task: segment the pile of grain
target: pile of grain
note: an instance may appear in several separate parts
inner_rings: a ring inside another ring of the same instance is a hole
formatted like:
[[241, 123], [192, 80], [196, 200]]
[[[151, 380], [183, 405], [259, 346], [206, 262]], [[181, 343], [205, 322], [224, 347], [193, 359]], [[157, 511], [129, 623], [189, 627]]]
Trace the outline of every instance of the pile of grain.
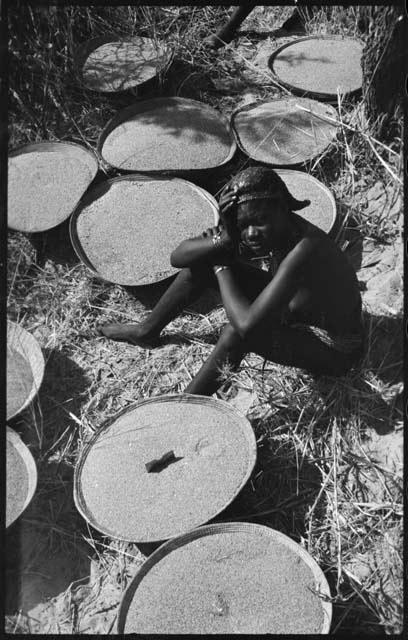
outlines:
[[169, 55], [165, 48], [149, 38], [137, 37], [130, 41], [116, 42], [109, 42], [100, 46], [89, 54], [83, 66], [82, 74], [84, 81], [89, 88], [100, 91], [112, 92], [126, 90], [153, 78], [158, 74], [168, 61]]
[[121, 180], [111, 183], [105, 193], [94, 200], [80, 212], [76, 225], [78, 238], [84, 252], [96, 271], [104, 278], [112, 282], [125, 285], [145, 285], [164, 279], [177, 271], [170, 264], [170, 254], [183, 239], [201, 234], [205, 229], [214, 224], [214, 209], [207, 199], [190, 183], [175, 179], [173, 180]]
[[[306, 98], [289, 98], [260, 104], [251, 108], [238, 111], [233, 117], [233, 125], [236, 136], [245, 153], [258, 161], [273, 165], [293, 165], [304, 162], [314, 157], [325, 150], [335, 137], [337, 132], [336, 126], [324, 121], [318, 116], [329, 117], [336, 120], [336, 112], [334, 108]], [[311, 114], [303, 109], [312, 110]]]
[[232, 141], [226, 124], [216, 111], [204, 104], [186, 100], [150, 100], [142, 112], [137, 113], [118, 126], [108, 135], [103, 144], [102, 151], [103, 158], [111, 165], [122, 169], [139, 171], [204, 169], [218, 166], [228, 159], [231, 149]]
[[[189, 530], [216, 516], [236, 495], [248, 477], [255, 462], [255, 439], [249, 423], [231, 409], [221, 411], [214, 401], [185, 402], [178, 395], [173, 401], [144, 403], [120, 417], [100, 435], [85, 455], [84, 462], [80, 463], [76, 488], [80, 501], [80, 509], [95, 528], [109, 535], [127, 540], [142, 542], [164, 540]], [[173, 451], [177, 460], [159, 472], [147, 472], [145, 463], [159, 459], [168, 451]]]
[[171, 551], [148, 571], [137, 588], [127, 614], [124, 633], [159, 634], [267, 634], [307, 634], [318, 633], [322, 630], [324, 615], [321, 600], [312, 591], [317, 584], [311, 569], [300, 557], [286, 545], [268, 535], [256, 534], [252, 531], [231, 532], [227, 531], [197, 538]]
[[7, 349], [7, 419], [17, 414], [29, 397], [34, 385], [34, 381], [33, 374], [30, 363], [21, 353], [12, 347], [8, 346]]
[[59, 149], [26, 152], [10, 157], [8, 168], [8, 226], [13, 229], [26, 232], [37, 232], [46, 230], [58, 225], [70, 215], [95, 175], [95, 170], [81, 148], [63, 146]]
[[272, 59], [271, 66], [273, 71], [281, 81], [295, 88], [303, 91], [324, 94], [328, 97], [337, 97], [338, 90], [343, 94], [358, 90], [362, 85], [362, 70], [361, 66], [362, 44], [353, 38], [341, 39], [321, 38], [317, 37], [293, 42], [284, 48]]
[[287, 186], [289, 191], [295, 198], [300, 200], [307, 199], [311, 201], [310, 205], [296, 212], [300, 216], [316, 226], [328, 234], [334, 223], [336, 215], [336, 208], [334, 198], [323, 184], [313, 177], [301, 171], [283, 170], [276, 170]]
[[9, 439], [7, 439], [6, 460], [7, 473], [6, 478], [6, 526], [8, 526], [17, 519], [24, 509], [29, 490], [29, 479], [26, 465], [20, 453]]

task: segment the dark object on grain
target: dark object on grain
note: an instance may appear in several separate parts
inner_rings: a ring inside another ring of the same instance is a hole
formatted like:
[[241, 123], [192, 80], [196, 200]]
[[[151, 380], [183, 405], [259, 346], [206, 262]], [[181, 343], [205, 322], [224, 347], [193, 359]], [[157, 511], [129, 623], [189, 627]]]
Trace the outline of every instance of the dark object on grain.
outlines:
[[170, 253], [184, 238], [197, 236], [214, 223], [218, 208], [214, 198], [192, 183], [179, 179], [149, 178], [138, 174], [106, 181], [87, 194], [71, 218], [70, 229], [72, 244], [80, 259], [95, 273], [107, 281], [130, 286], [145, 285], [164, 280], [178, 271], [170, 263]]
[[[141, 401], [101, 428], [84, 449], [76, 466], [74, 482], [74, 495], [76, 506], [85, 519], [95, 528], [112, 537], [141, 543], [166, 540], [202, 524], [213, 518], [229, 504], [245, 484], [255, 464], [256, 452], [255, 436], [248, 420], [223, 401], [197, 395], [178, 394], [160, 396]], [[146, 461], [159, 460], [164, 452], [175, 452], [174, 461], [158, 473], [146, 473]], [[110, 468], [116, 469], [114, 474], [105, 473]]]
[[165, 466], [172, 461], [175, 461], [176, 459], [174, 451], [169, 451], [164, 454], [161, 458], [153, 460], [145, 464], [147, 472], [155, 472], [162, 469]]
[[149, 38], [136, 36], [132, 38], [124, 40], [111, 35], [94, 38], [87, 42], [83, 43], [76, 53], [76, 60], [77, 66], [81, 67], [81, 74], [84, 84], [90, 89], [101, 92], [119, 92], [134, 88], [154, 78], [166, 68], [171, 58], [171, 53], [163, 44]]

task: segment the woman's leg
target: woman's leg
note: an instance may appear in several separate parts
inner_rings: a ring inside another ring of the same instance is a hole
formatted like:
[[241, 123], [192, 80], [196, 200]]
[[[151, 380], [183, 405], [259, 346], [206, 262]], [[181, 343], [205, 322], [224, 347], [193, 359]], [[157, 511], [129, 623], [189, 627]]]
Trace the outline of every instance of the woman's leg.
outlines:
[[228, 363], [233, 370], [237, 369], [245, 354], [252, 351], [275, 363], [300, 368], [318, 375], [331, 375], [336, 376], [343, 375], [353, 366], [354, 358], [350, 355], [344, 354], [326, 345], [310, 332], [280, 325], [276, 319], [276, 324], [270, 323], [267, 329], [257, 328], [256, 337], [248, 340], [243, 340], [231, 325], [227, 325], [223, 330], [215, 348], [207, 360], [185, 390], [186, 393], [205, 395], [211, 395], [221, 386], [220, 373], [224, 365]]
[[237, 369], [242, 359], [247, 351], [244, 341], [229, 323], [223, 329], [219, 339], [213, 351], [194, 378], [184, 391], [187, 393], [211, 396], [221, 385], [220, 372], [225, 364], [230, 365], [232, 369]]
[[[183, 268], [144, 321], [136, 324], [129, 324], [113, 323], [104, 325], [100, 330], [106, 337], [114, 340], [125, 341], [141, 346], [153, 346], [158, 344], [159, 335], [163, 328], [189, 305], [193, 302], [208, 288], [218, 288], [218, 284], [210, 266], [202, 265], [193, 268]], [[238, 264], [233, 267], [244, 291], [250, 299], [254, 299], [270, 280], [269, 276], [261, 270], [246, 264]]]
[[311, 332], [305, 329], [276, 324], [272, 324], [268, 327], [258, 330], [256, 336], [247, 341], [250, 350], [276, 363], [300, 368], [318, 375], [331, 375], [336, 376], [343, 375], [351, 368], [356, 358], [351, 354], [343, 353], [326, 344]]
[[186, 268], [181, 270], [173, 282], [165, 292], [147, 318], [138, 324], [124, 324], [116, 323], [104, 325], [101, 329], [102, 334], [111, 339], [130, 342], [142, 346], [157, 345], [160, 331], [187, 306], [196, 300], [206, 288], [218, 286], [210, 268], [202, 266], [195, 269]]

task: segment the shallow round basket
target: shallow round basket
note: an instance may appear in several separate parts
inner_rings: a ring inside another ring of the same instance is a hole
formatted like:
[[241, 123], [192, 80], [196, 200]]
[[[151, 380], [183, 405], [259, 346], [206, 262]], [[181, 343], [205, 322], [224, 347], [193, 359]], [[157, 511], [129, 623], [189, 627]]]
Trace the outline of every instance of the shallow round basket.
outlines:
[[313, 558], [298, 544], [282, 533], [261, 525], [239, 522], [232, 522], [204, 526], [180, 536], [162, 545], [144, 562], [123, 596], [119, 611], [117, 628], [119, 634], [298, 634], [329, 634], [332, 612], [329, 587], [323, 573]]
[[109, 180], [100, 184], [87, 193], [72, 216], [70, 222], [70, 233], [72, 244], [79, 258], [96, 275], [104, 280], [127, 286], [142, 286], [161, 281], [178, 272], [170, 263], [170, 254], [183, 239], [199, 235], [207, 228], [213, 226], [218, 207], [216, 200], [204, 190], [188, 181], [178, 178], [150, 177], [143, 175], [133, 174]]
[[337, 103], [338, 96], [348, 96], [357, 95], [361, 90], [363, 80], [361, 62], [363, 46], [357, 39], [334, 36], [310, 36], [293, 41], [282, 46], [275, 51], [270, 58], [268, 63], [273, 76], [276, 81], [296, 94]]
[[337, 112], [331, 105], [322, 103], [306, 98], [286, 98], [267, 102], [248, 104], [234, 112], [231, 117], [232, 128], [239, 148], [250, 157], [260, 162], [274, 166], [291, 166], [306, 163], [325, 151], [335, 139], [337, 134]]
[[331, 191], [321, 182], [309, 174], [304, 172], [286, 169], [277, 169], [276, 173], [280, 176], [287, 186], [289, 191], [298, 200], [307, 199], [311, 200], [311, 204], [295, 213], [328, 234], [329, 234], [335, 224], [337, 212], [335, 199]]
[[11, 419], [27, 407], [37, 394], [43, 379], [45, 365], [43, 355], [40, 347], [36, 339], [28, 332], [19, 325], [9, 320], [7, 322], [7, 420]]
[[238, 494], [249, 478], [256, 461], [256, 440], [249, 421], [225, 402], [204, 396], [185, 394], [172, 394], [142, 400], [101, 427], [83, 450], [76, 467], [74, 478], [74, 499], [79, 512], [95, 529], [114, 538], [141, 543], [156, 542], [172, 538], [210, 520], [226, 508]]
[[28, 448], [22, 441], [18, 434], [7, 426], [6, 440], [7, 438], [6, 459], [6, 527], [9, 527], [23, 512], [27, 507], [31, 501], [35, 492], [37, 484], [37, 471], [34, 459]]
[[69, 142], [41, 142], [18, 147], [10, 152], [8, 164], [8, 228], [29, 233], [42, 232], [57, 226], [69, 217], [95, 176], [98, 170], [98, 162], [96, 156], [90, 151], [78, 144]]
[[129, 106], [118, 113], [109, 121], [103, 130], [98, 141], [98, 150], [103, 159], [111, 166], [122, 171], [134, 171], [155, 174], [164, 172], [176, 174], [209, 170], [226, 164], [234, 155], [236, 147], [228, 119], [209, 105], [195, 100], [176, 97], [168, 97], [145, 100]]
[[111, 35], [95, 37], [79, 46], [75, 54], [75, 65], [78, 70], [80, 81], [89, 89], [103, 93], [109, 93], [120, 92], [134, 89], [166, 73], [173, 58], [173, 53], [171, 49], [163, 44], [150, 38], [137, 36], [125, 39]]

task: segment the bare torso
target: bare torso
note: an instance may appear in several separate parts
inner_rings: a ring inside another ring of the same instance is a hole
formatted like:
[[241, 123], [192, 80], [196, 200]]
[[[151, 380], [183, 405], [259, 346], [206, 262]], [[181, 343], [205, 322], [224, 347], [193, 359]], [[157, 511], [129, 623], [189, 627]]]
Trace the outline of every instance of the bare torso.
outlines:
[[288, 304], [288, 309], [294, 320], [311, 324], [326, 328], [336, 333], [345, 333], [357, 331], [361, 328], [361, 297], [355, 272], [353, 268], [337, 245], [323, 232], [314, 226], [301, 220], [300, 227], [303, 238], [313, 238], [315, 249], [306, 258], [300, 279], [298, 289]]

